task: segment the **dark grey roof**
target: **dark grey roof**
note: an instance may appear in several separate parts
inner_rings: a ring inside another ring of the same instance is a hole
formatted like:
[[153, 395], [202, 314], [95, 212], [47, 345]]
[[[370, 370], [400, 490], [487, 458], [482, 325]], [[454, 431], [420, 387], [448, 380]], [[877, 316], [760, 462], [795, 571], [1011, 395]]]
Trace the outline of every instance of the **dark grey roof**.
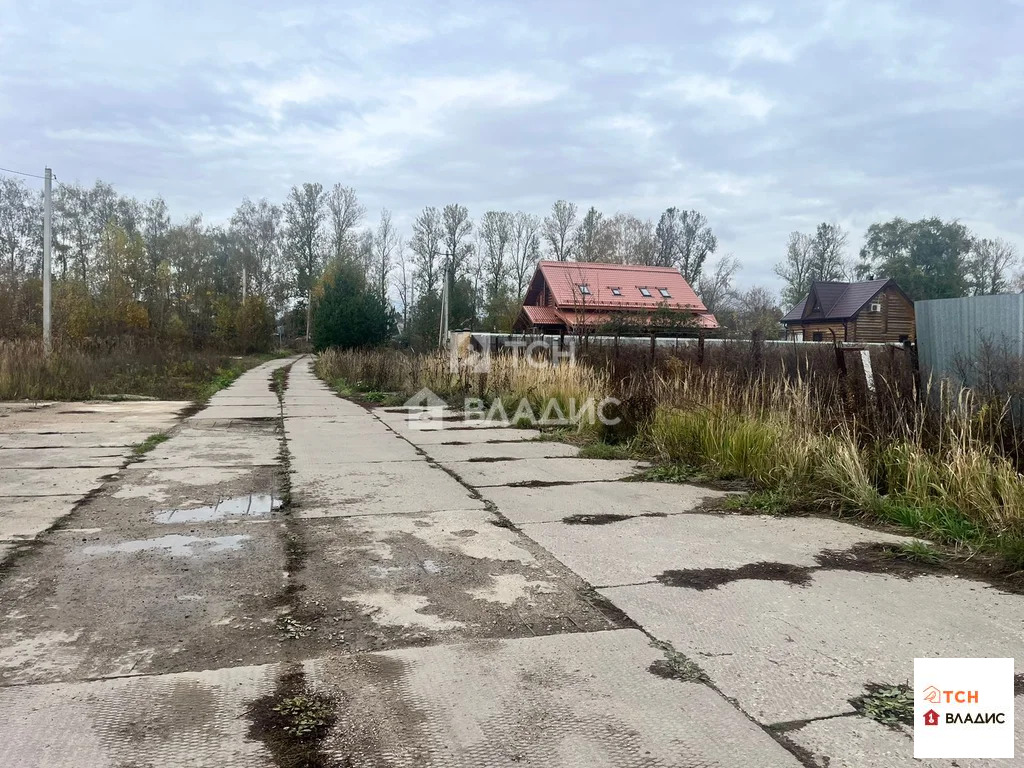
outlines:
[[[824, 282], [813, 283], [809, 294], [782, 318], [782, 322], [797, 322], [801, 320], [846, 320], [853, 317], [890, 282], [888, 278], [868, 281], [848, 283]], [[814, 309], [804, 317], [804, 308], [813, 295], [816, 299], [821, 311]]]

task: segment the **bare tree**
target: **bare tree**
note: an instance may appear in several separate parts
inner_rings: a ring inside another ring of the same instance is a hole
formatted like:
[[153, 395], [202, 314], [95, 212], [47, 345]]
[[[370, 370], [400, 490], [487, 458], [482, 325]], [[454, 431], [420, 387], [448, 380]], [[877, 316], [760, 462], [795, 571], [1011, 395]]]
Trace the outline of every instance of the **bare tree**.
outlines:
[[975, 295], [999, 294], [1009, 289], [1008, 272], [1021, 261], [1014, 245], [1004, 240], [986, 238], [975, 241], [967, 263], [971, 293]]
[[394, 278], [394, 283], [401, 306], [403, 334], [408, 335], [409, 331], [409, 320], [410, 310], [415, 302], [415, 289], [416, 277], [413, 265], [407, 257], [407, 251], [403, 239], [399, 236], [395, 249], [397, 269]]
[[543, 236], [549, 246], [554, 259], [558, 261], [565, 261], [571, 258], [571, 240], [577, 223], [577, 208], [575, 204], [564, 200], [558, 200], [553, 204], [551, 215], [545, 218], [543, 224]]
[[797, 304], [809, 291], [814, 272], [814, 243], [811, 237], [798, 231], [790, 232], [785, 259], [774, 267], [774, 272], [786, 282], [786, 286], [783, 290], [783, 300], [789, 307]]
[[325, 197], [321, 183], [304, 183], [301, 188], [293, 186], [284, 205], [289, 260], [295, 272], [297, 289], [306, 299], [306, 337], [309, 338], [311, 330], [312, 306], [311, 298], [312, 286], [321, 273], [324, 253], [323, 244], [324, 239]]
[[365, 215], [365, 208], [359, 202], [355, 190], [350, 187], [339, 184], [335, 184], [327, 195], [327, 203], [330, 213], [331, 239], [331, 248], [332, 256], [337, 259], [348, 260], [353, 258], [355, 250], [355, 244], [353, 240], [351, 231]]
[[849, 235], [837, 223], [820, 223], [813, 238], [813, 255], [811, 272], [813, 281], [833, 282], [848, 280], [851, 270], [845, 251]]
[[699, 295], [709, 312], [715, 313], [732, 302], [735, 297], [735, 292], [733, 288], [733, 279], [740, 266], [739, 262], [734, 256], [727, 254], [718, 259], [711, 271], [702, 273], [696, 288]]
[[386, 305], [388, 301], [387, 285], [394, 265], [393, 259], [399, 240], [397, 233], [393, 225], [390, 212], [386, 209], [382, 209], [379, 223], [373, 239], [373, 257], [374, 261], [373, 274], [380, 299]]
[[698, 282], [706, 258], [717, 249], [717, 239], [711, 230], [704, 215], [695, 210], [683, 211], [670, 207], [663, 213], [656, 228], [657, 248], [657, 263], [661, 266], [674, 266], [679, 269], [685, 280], [693, 286]]
[[280, 208], [269, 203], [265, 198], [255, 203], [245, 197], [231, 219], [230, 227], [246, 271], [247, 282], [255, 295], [269, 296], [273, 293], [280, 269], [280, 229], [282, 213]]
[[511, 259], [510, 248], [513, 232], [513, 215], [504, 211], [487, 211], [481, 219], [480, 231], [484, 250], [481, 259], [484, 271], [484, 282], [486, 290], [487, 312], [491, 326], [497, 328], [499, 318], [507, 309], [507, 281]]
[[415, 255], [417, 279], [421, 295], [429, 295], [435, 293], [441, 280], [441, 272], [444, 266], [440, 262], [446, 233], [441, 213], [435, 207], [425, 207], [413, 222], [413, 236], [409, 246]]
[[443, 238], [443, 253], [446, 259], [450, 272], [454, 276], [459, 276], [465, 271], [473, 252], [473, 244], [467, 241], [473, 230], [473, 224], [466, 207], [455, 203], [444, 206], [442, 214]]
[[614, 260], [614, 251], [613, 234], [603, 216], [596, 208], [590, 207], [574, 234], [574, 240], [573, 252], [577, 260], [587, 262], [606, 262]]
[[514, 216], [512, 226], [512, 248], [511, 275], [517, 299], [522, 300], [529, 279], [539, 259], [540, 240], [539, 239], [540, 221], [538, 217], [518, 211]]

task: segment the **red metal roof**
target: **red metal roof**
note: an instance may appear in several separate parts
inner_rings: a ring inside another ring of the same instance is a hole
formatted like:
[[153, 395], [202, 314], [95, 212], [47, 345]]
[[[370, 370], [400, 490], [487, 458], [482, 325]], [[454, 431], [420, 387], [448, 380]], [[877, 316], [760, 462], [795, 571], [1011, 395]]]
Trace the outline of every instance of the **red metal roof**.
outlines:
[[537, 325], [546, 325], [559, 324], [563, 321], [556, 312], [554, 308], [538, 306], [524, 305], [523, 309], [532, 324]]
[[[669, 267], [655, 267], [600, 263], [539, 261], [538, 272], [542, 274], [550, 289], [555, 306], [564, 309], [577, 309], [583, 306], [587, 309], [655, 309], [662, 305], [687, 309], [699, 313], [707, 313], [706, 307], [676, 269]], [[590, 295], [581, 295], [579, 285], [587, 285]], [[645, 298], [639, 288], [646, 288], [651, 295]], [[658, 289], [665, 289], [670, 296], [664, 297]], [[613, 288], [619, 289], [621, 296], [613, 293]]]

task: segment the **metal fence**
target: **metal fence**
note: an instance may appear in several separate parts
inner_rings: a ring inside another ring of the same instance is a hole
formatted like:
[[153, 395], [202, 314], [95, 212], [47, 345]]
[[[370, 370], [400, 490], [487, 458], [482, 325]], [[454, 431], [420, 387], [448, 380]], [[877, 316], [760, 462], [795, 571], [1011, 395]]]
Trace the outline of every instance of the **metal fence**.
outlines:
[[980, 379], [989, 375], [983, 368], [990, 364], [985, 359], [997, 353], [1007, 359], [1024, 360], [1024, 294], [1004, 294], [999, 295], [919, 301], [915, 303], [919, 357], [922, 373], [936, 380], [947, 379], [961, 385], [976, 386], [983, 383]]

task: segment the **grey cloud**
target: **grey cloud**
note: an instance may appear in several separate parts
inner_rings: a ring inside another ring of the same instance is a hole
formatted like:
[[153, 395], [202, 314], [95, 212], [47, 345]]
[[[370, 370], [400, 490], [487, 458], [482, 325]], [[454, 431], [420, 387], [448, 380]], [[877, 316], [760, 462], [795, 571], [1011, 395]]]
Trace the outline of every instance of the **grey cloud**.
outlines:
[[789, 231], [834, 219], [853, 228], [853, 246], [870, 222], [896, 215], [961, 217], [984, 234], [1024, 240], [1024, 194], [1016, 148], [1022, 114], [1024, 59], [1018, 52], [1024, 17], [1020, 3], [996, 2], [971, 7], [949, 0], [896, 4], [863, 0], [732, 3], [697, 13], [676, 2], [614, 7], [528, 2], [484, 7], [467, 2], [346, 5], [324, 2], [238, 4], [221, 1], [183, 9], [160, 3], [66, 3], [40, 47], [41, 12], [27, 3], [0, 3], [0, 165], [38, 172], [47, 163], [64, 179], [99, 177], [140, 198], [163, 193], [178, 218], [196, 211], [224, 220], [243, 196], [282, 198], [290, 185], [311, 179], [354, 185], [372, 212], [386, 206], [405, 223], [424, 205], [460, 200], [477, 215], [489, 208], [521, 208], [542, 214], [557, 197], [652, 217], [669, 205], [698, 207], [710, 217], [724, 249], [743, 261], [742, 284], [769, 282]]

